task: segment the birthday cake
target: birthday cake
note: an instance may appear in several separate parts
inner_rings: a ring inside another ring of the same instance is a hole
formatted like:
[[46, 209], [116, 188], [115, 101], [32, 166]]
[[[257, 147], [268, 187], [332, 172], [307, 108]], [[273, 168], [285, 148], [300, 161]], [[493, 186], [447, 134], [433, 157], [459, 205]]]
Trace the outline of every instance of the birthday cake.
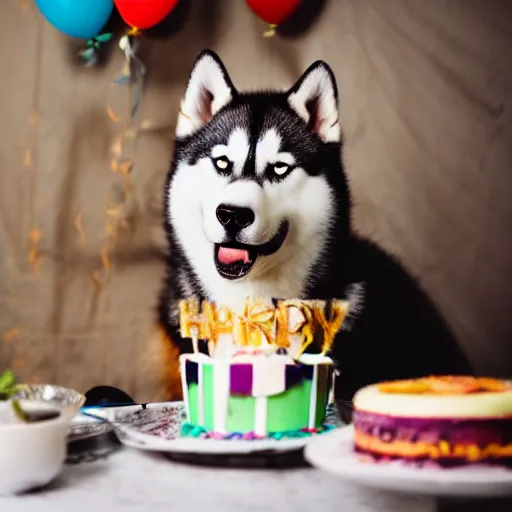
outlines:
[[358, 391], [354, 398], [354, 410], [355, 448], [358, 453], [369, 455], [375, 460], [399, 459], [411, 462], [429, 462], [441, 467], [465, 465], [479, 463], [491, 463], [512, 466], [512, 382], [495, 379], [458, 376], [432, 376], [418, 379], [388, 382], [368, 386]]
[[[216, 438], [239, 437], [244, 439], [279, 438], [296, 433], [315, 433], [322, 430], [328, 397], [329, 381], [332, 374], [332, 360], [326, 356], [348, 310], [348, 303], [341, 301], [281, 301], [273, 308], [249, 299], [239, 315], [226, 308], [203, 303], [200, 311], [198, 302], [190, 300], [181, 302], [180, 326], [182, 337], [193, 339], [194, 352], [180, 356], [180, 365], [184, 400], [187, 417], [186, 432], [205, 432]], [[199, 340], [206, 340], [208, 354], [198, 351]], [[319, 348], [317, 353], [306, 353], [306, 349], [314, 350], [315, 346]]]

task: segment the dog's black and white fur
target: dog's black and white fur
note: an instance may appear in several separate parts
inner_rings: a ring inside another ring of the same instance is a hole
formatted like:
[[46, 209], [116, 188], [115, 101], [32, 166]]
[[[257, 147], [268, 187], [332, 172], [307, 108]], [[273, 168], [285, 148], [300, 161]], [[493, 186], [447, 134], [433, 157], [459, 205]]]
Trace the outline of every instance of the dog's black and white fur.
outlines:
[[194, 65], [180, 111], [174, 157], [165, 190], [164, 222], [170, 246], [168, 274], [160, 301], [160, 318], [170, 337], [185, 351], [191, 346], [179, 336], [178, 305], [181, 298], [195, 296], [237, 309], [249, 295], [271, 303], [273, 299], [295, 298], [312, 299], [346, 298], [352, 303], [349, 318], [336, 340], [332, 355], [340, 372], [336, 386], [336, 397], [348, 401], [361, 385], [382, 380], [420, 376], [433, 373], [467, 373], [471, 370], [443, 322], [426, 297], [398, 263], [370, 242], [355, 236], [351, 226], [351, 200], [341, 157], [341, 133], [338, 115], [338, 94], [334, 76], [328, 65], [320, 61], [312, 65], [288, 92], [238, 93], [218, 56], [208, 51], [201, 54]]

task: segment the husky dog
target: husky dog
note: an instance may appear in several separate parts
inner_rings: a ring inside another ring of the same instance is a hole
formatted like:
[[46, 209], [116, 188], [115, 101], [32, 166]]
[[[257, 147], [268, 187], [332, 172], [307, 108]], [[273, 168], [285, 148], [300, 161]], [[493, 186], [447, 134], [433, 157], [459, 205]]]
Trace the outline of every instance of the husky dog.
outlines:
[[168, 273], [160, 300], [160, 319], [170, 338], [183, 350], [190, 350], [188, 343], [180, 338], [178, 306], [181, 299], [191, 296], [225, 305], [237, 310], [247, 297], [257, 297], [271, 304], [273, 299], [348, 299], [351, 304], [349, 317], [337, 338], [332, 355], [339, 372], [336, 388], [337, 398], [349, 400], [360, 386], [380, 380], [421, 376], [431, 373], [467, 373], [471, 370], [442, 321], [424, 295], [396, 261], [372, 244], [356, 236], [351, 228], [351, 200], [341, 157], [341, 133], [338, 110], [338, 93], [335, 78], [329, 66], [321, 60], [312, 64], [292, 88], [285, 92], [237, 92], [220, 58], [209, 50], [198, 57], [192, 70], [179, 113], [173, 162], [165, 187], [164, 223], [170, 246]]

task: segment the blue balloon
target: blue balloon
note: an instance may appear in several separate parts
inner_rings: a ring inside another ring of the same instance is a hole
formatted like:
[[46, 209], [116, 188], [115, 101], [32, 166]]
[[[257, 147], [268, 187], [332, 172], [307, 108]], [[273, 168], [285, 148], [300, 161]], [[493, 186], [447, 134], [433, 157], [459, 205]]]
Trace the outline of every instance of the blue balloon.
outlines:
[[39, 9], [48, 21], [55, 27], [69, 36], [84, 39], [89, 39], [98, 35], [108, 20], [113, 10], [114, 6], [113, 0], [35, 0]]

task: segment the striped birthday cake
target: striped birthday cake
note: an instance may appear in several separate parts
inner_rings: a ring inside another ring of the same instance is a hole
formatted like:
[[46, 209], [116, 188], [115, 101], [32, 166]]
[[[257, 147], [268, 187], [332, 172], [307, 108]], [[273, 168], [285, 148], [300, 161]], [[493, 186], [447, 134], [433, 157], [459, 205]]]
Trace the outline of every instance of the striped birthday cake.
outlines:
[[[318, 301], [283, 301], [273, 308], [248, 300], [241, 315], [204, 303], [200, 312], [198, 305], [190, 302], [182, 304], [180, 321], [182, 337], [192, 337], [194, 352], [180, 355], [180, 365], [183, 394], [189, 431], [214, 433], [213, 437], [223, 438], [234, 435], [252, 439], [269, 437], [278, 438], [285, 434], [294, 437], [294, 433], [305, 434], [322, 431], [329, 393], [329, 384], [332, 377], [332, 361], [326, 354], [347, 313], [348, 303], [340, 301], [332, 301], [328, 304]], [[207, 340], [208, 355], [198, 349], [199, 340]], [[315, 353], [316, 340], [321, 340]]]
[[210, 431], [221, 433], [247, 433], [254, 432], [257, 436], [265, 437], [270, 433], [297, 431], [303, 429], [315, 429], [321, 427], [324, 419], [328, 395], [328, 383], [332, 362], [330, 358], [320, 355], [303, 354], [296, 363], [288, 354], [275, 354], [269, 355], [261, 353], [235, 355], [231, 361], [216, 360], [203, 354], [185, 354], [181, 356], [184, 397], [189, 423], [201, 426]]

